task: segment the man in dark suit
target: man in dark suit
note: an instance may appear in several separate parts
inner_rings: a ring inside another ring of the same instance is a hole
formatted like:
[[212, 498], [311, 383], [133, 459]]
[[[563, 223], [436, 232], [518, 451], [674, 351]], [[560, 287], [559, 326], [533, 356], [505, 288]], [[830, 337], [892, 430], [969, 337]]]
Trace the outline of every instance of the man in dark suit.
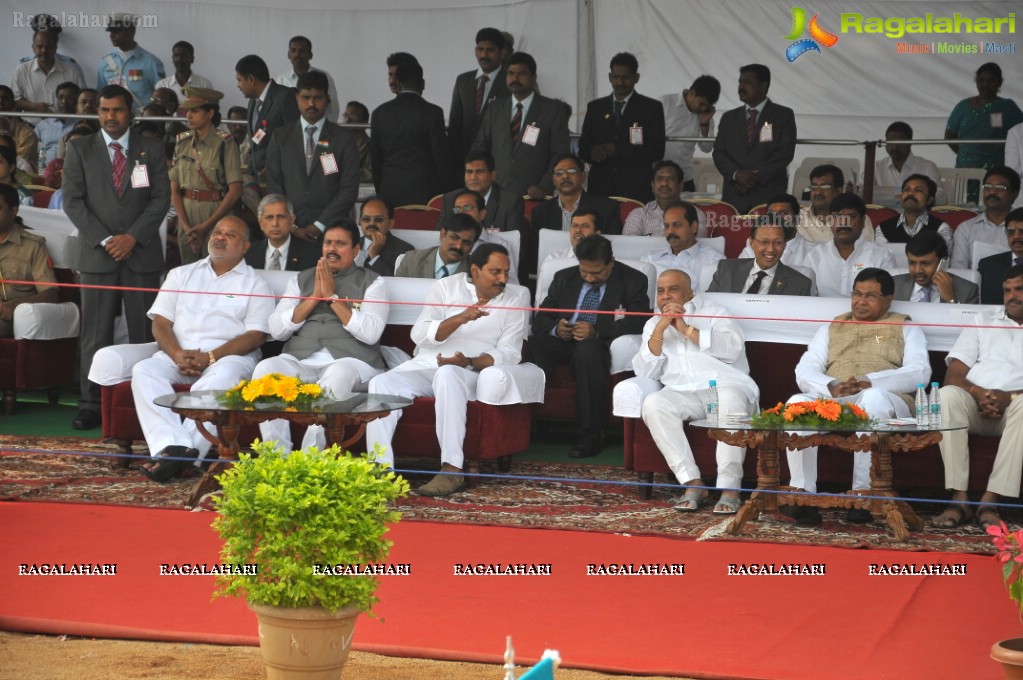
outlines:
[[550, 173], [554, 158], [569, 151], [568, 113], [565, 104], [535, 93], [536, 62], [528, 53], [516, 52], [510, 59], [506, 74], [506, 83], [510, 94], [501, 96], [489, 105], [483, 117], [482, 124], [473, 145], [473, 150], [489, 151], [494, 157], [497, 176], [507, 190], [518, 195], [528, 194], [533, 199], [540, 200], [554, 190]]
[[635, 87], [640, 78], [636, 56], [623, 51], [612, 58], [608, 77], [613, 89], [613, 95], [593, 100], [588, 104], [580, 140], [580, 157], [591, 164], [589, 176], [589, 191], [604, 196], [623, 196], [646, 203], [653, 198], [650, 188], [653, 164], [663, 158], [665, 147], [665, 130], [664, 111], [660, 101], [635, 93]]
[[980, 297], [977, 285], [945, 270], [948, 259], [948, 247], [944, 238], [936, 231], [920, 231], [906, 245], [905, 249], [907, 256], [909, 273], [894, 276], [894, 300], [901, 301], [947, 303], [980, 304]]
[[409, 251], [398, 266], [394, 275], [401, 277], [428, 278], [439, 279], [458, 273], [469, 272], [468, 257], [481, 233], [481, 226], [474, 218], [467, 214], [458, 213], [452, 216], [446, 226], [442, 226], [439, 231], [440, 241], [439, 246]]
[[501, 57], [506, 42], [497, 28], [481, 28], [475, 36], [475, 55], [479, 68], [461, 74], [457, 77], [454, 87], [448, 125], [448, 134], [450, 142], [452, 159], [463, 159], [471, 148], [488, 105], [496, 98], [508, 93]]
[[[522, 196], [506, 190], [496, 183], [495, 161], [492, 155], [485, 151], [472, 151], [465, 157], [464, 188], [475, 191], [484, 197], [486, 214], [482, 224], [483, 228], [496, 228], [502, 231], [521, 231], [524, 215], [524, 204]], [[444, 194], [441, 219], [442, 222], [453, 214], [455, 198], [463, 189], [458, 189]]]
[[[81, 396], [78, 415], [72, 425], [77, 429], [92, 429], [100, 424], [100, 388], [87, 379], [94, 354], [99, 349], [113, 344], [115, 318], [124, 307], [130, 343], [145, 343], [153, 339], [147, 312], [155, 299], [164, 265], [164, 250], [158, 231], [170, 205], [170, 187], [163, 144], [129, 130], [132, 118], [132, 94], [120, 86], [106, 86], [100, 93], [99, 117], [100, 133], [70, 142], [65, 161], [63, 187], [64, 209], [79, 231], [77, 267], [81, 274], [82, 329], [81, 334]], [[134, 289], [125, 291], [100, 289], [91, 286], [122, 286]]]
[[251, 159], [248, 173], [259, 180], [261, 184], [265, 184], [265, 172], [266, 158], [272, 137], [277, 129], [298, 120], [300, 116], [293, 88], [277, 84], [270, 79], [269, 70], [264, 60], [256, 55], [247, 55], [239, 60], [235, 68], [238, 88], [249, 101], [247, 116], [249, 135], [251, 143]]
[[279, 129], [273, 137], [267, 155], [267, 192], [286, 195], [294, 206], [297, 226], [292, 235], [318, 245], [326, 226], [337, 225], [342, 218], [350, 218], [358, 190], [360, 165], [353, 133], [326, 119], [326, 112], [330, 101], [327, 76], [323, 71], [309, 71], [299, 76], [296, 98], [302, 119]]
[[787, 167], [795, 155], [796, 127], [793, 111], [766, 99], [770, 83], [770, 69], [760, 64], [751, 64], [740, 68], [738, 95], [744, 105], [725, 113], [722, 117], [714, 146], [713, 157], [715, 165], [724, 178], [722, 199], [736, 207], [740, 214], [778, 194], [786, 192], [788, 187]]
[[377, 196], [370, 196], [363, 201], [360, 222], [363, 238], [363, 242], [356, 259], [356, 265], [368, 268], [382, 276], [393, 276], [395, 272], [395, 263], [399, 255], [413, 250], [414, 246], [392, 234], [394, 209], [384, 198]]
[[[575, 250], [580, 265], [559, 271], [554, 276], [546, 298], [540, 306], [546, 310], [577, 310], [573, 311], [539, 311], [534, 318], [529, 344], [532, 361], [541, 368], [549, 379], [558, 365], [570, 365], [577, 383], [577, 410], [581, 428], [578, 441], [569, 456], [576, 458], [596, 456], [602, 448], [602, 430], [606, 416], [610, 362], [610, 343], [619, 336], [641, 333], [646, 319], [642, 314], [628, 314], [624, 312], [651, 312], [647, 279], [644, 274], [614, 260], [610, 241], [598, 234], [581, 239]], [[593, 310], [615, 312], [611, 314], [596, 314]]]
[[395, 98], [377, 107], [372, 113], [370, 145], [374, 183], [377, 193], [396, 206], [425, 204], [442, 191], [448, 166], [443, 110], [422, 98], [423, 71], [418, 62], [402, 61], [395, 68], [395, 76], [400, 88]]
[[794, 229], [787, 230], [781, 226], [766, 222], [755, 224], [751, 229], [749, 244], [754, 254], [753, 258], [719, 260], [712, 282], [708, 285], [707, 292], [723, 292], [776, 295], [812, 296], [812, 282], [810, 278], [781, 262], [787, 240], [796, 234]]
[[981, 304], [1003, 304], [1004, 298], [1003, 282], [1005, 273], [1010, 267], [1023, 264], [1023, 208], [1018, 208], [1011, 211], [1005, 218], [1005, 231], [1011, 252], [1001, 253], [983, 258], [978, 262], [978, 270], [981, 276]]
[[269, 194], [260, 201], [257, 213], [260, 227], [267, 240], [253, 243], [245, 253], [245, 261], [252, 267], [257, 269], [299, 271], [315, 267], [321, 255], [321, 249], [318, 245], [299, 238], [291, 238], [296, 231], [294, 209], [290, 200], [281, 194]]
[[557, 196], [536, 206], [533, 211], [531, 220], [534, 236], [541, 229], [568, 230], [571, 223], [571, 216], [581, 210], [595, 210], [601, 215], [603, 225], [602, 234], [620, 234], [622, 230], [618, 201], [583, 190], [587, 177], [584, 162], [572, 153], [564, 153], [554, 158], [553, 175]]

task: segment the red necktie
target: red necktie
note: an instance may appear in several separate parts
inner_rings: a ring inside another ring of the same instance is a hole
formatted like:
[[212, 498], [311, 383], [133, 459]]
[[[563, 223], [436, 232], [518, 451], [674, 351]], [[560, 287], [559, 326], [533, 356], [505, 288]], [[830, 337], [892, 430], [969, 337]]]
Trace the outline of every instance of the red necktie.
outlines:
[[112, 164], [112, 179], [116, 191], [120, 196], [123, 192], [123, 184], [126, 168], [126, 159], [123, 153], [122, 146], [116, 142], [112, 142], [109, 146], [113, 149], [114, 153]]
[[475, 93], [475, 101], [474, 106], [477, 117], [481, 115], [483, 106], [486, 86], [489, 81], [489, 76], [485, 74], [478, 80], [477, 87]]
[[756, 136], [756, 132], [757, 110], [752, 108], [748, 110], [747, 132], [746, 130], [747, 142], [750, 146], [755, 140]]
[[521, 127], [523, 107], [521, 103], [517, 103], [515, 113], [511, 122], [511, 134], [513, 145], [519, 143]]

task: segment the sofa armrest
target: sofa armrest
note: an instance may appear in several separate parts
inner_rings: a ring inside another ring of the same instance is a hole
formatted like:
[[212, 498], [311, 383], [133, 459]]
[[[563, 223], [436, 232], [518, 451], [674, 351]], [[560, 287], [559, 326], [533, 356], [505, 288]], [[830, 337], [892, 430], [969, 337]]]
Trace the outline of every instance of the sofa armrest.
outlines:
[[80, 313], [78, 307], [71, 301], [61, 303], [24, 303], [15, 308], [13, 318], [13, 339], [40, 340], [49, 340], [78, 337], [80, 323]]
[[625, 380], [616, 385], [613, 394], [613, 414], [620, 417], [635, 418], [641, 417], [641, 410], [643, 402], [647, 396], [662, 389], [662, 384], [658, 381], [644, 377], [634, 377]]
[[156, 342], [151, 343], [114, 345], [100, 349], [95, 353], [88, 377], [90, 381], [94, 382], [102, 386], [112, 386], [131, 379], [132, 370], [135, 364], [154, 355], [159, 350]]
[[539, 367], [531, 363], [521, 363], [517, 365], [502, 365], [485, 368], [480, 374], [477, 386], [477, 400], [483, 403], [493, 405], [505, 405], [531, 403], [542, 403], [544, 399], [545, 375]]

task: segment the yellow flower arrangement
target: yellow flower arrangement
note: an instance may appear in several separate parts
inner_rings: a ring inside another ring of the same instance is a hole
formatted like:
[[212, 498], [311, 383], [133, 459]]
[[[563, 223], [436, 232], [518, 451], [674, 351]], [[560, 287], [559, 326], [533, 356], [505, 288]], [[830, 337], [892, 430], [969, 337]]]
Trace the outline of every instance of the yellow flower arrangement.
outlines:
[[818, 399], [813, 401], [797, 402], [786, 405], [779, 402], [775, 407], [763, 410], [752, 418], [752, 426], [782, 429], [796, 429], [800, 428], [830, 430], [852, 429], [872, 425], [872, 420], [864, 410], [855, 404], [838, 402], [831, 399]]
[[221, 399], [225, 404], [243, 406], [250, 404], [281, 402], [290, 405], [308, 405], [325, 396], [323, 389], [317, 383], [306, 383], [294, 376], [288, 376], [275, 373], [251, 380], [243, 380], [235, 386], [225, 391]]

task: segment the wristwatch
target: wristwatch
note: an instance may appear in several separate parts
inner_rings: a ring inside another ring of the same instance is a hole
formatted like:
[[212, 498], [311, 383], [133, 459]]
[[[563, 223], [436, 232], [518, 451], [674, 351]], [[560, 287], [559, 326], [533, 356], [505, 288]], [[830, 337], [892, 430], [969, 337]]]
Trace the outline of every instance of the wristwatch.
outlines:
[[340, 300], [341, 299], [336, 293], [331, 295], [327, 298], [331, 301], [329, 304], [333, 304], [335, 302]]

